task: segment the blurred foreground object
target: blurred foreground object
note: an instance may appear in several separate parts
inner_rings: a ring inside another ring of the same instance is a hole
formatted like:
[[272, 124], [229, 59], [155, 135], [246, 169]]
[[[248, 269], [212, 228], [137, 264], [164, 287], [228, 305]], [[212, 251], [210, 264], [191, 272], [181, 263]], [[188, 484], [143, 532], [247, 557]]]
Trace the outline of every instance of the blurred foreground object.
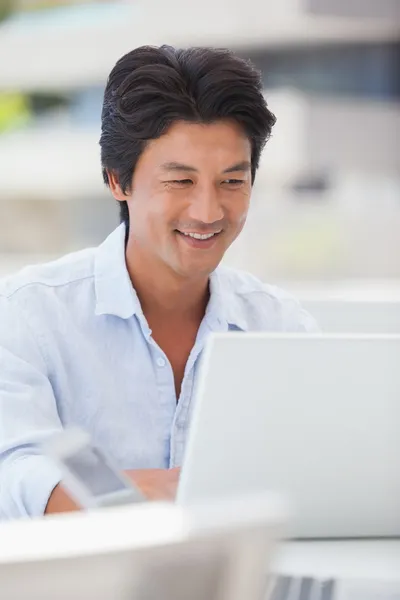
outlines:
[[75, 597], [95, 600], [260, 600], [264, 597], [267, 584], [267, 568], [285, 520], [285, 512], [280, 500], [270, 495], [260, 495], [220, 503], [206, 504], [185, 510], [173, 505], [151, 503], [141, 505], [27, 521], [10, 522], [0, 525], [0, 587], [2, 597], [8, 600], [70, 600]]

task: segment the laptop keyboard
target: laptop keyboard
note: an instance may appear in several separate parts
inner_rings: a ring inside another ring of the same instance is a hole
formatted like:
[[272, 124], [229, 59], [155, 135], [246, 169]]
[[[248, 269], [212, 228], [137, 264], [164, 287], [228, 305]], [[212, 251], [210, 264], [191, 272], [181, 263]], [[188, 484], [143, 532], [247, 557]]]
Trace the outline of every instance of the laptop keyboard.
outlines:
[[323, 581], [308, 577], [296, 577], [282, 576], [274, 579], [271, 583], [267, 597], [267, 600], [335, 600], [334, 591], [335, 593], [335, 581], [331, 579]]
[[266, 600], [400, 600], [400, 583], [360, 582], [354, 582], [340, 581], [331, 579], [325, 580], [321, 580], [309, 577], [301, 577], [279, 576], [270, 581]]

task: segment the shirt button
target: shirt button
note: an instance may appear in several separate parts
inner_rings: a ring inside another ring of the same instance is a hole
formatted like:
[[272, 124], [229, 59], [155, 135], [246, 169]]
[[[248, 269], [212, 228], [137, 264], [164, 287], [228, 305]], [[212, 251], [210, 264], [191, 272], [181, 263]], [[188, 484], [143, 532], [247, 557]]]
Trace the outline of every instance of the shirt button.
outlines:
[[156, 361], [157, 365], [160, 367], [164, 367], [166, 364], [166, 360], [162, 357], [158, 357]]

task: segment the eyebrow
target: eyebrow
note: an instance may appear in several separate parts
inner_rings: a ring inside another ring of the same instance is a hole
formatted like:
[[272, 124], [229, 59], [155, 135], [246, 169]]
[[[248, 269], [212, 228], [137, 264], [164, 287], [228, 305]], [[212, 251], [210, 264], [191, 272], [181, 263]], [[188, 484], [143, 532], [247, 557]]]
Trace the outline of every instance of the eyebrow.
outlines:
[[251, 168], [251, 163], [248, 161], [242, 161], [224, 170], [223, 173], [244, 172], [248, 172]]
[[164, 171], [178, 171], [193, 172], [197, 172], [196, 168], [191, 166], [176, 162], [168, 162], [161, 165], [161, 169]]
[[[161, 165], [161, 169], [164, 171], [174, 171], [195, 172], [199, 170], [192, 166], [181, 163], [175, 162], [168, 162]], [[229, 167], [223, 171], [224, 174], [236, 172], [248, 172], [251, 168], [251, 163], [248, 161], [242, 161]]]

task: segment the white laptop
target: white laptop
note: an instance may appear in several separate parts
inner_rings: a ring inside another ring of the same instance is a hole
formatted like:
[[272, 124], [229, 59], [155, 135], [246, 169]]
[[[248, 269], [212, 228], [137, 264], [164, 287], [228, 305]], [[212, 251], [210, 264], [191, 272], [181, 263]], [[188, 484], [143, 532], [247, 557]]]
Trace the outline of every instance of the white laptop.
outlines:
[[265, 494], [183, 509], [173, 504], [144, 503], [66, 515], [52, 516], [41, 519], [0, 523], [0, 597], [5, 600], [164, 600], [258, 600], [265, 598], [267, 586], [272, 584], [267, 575], [268, 568], [286, 519], [284, 507], [279, 499]]
[[400, 335], [270, 334], [232, 332], [212, 335], [205, 351], [178, 494], [178, 502], [184, 505], [218, 496], [269, 490], [284, 492], [292, 504], [294, 513], [290, 535], [296, 538], [346, 538], [400, 536]]

